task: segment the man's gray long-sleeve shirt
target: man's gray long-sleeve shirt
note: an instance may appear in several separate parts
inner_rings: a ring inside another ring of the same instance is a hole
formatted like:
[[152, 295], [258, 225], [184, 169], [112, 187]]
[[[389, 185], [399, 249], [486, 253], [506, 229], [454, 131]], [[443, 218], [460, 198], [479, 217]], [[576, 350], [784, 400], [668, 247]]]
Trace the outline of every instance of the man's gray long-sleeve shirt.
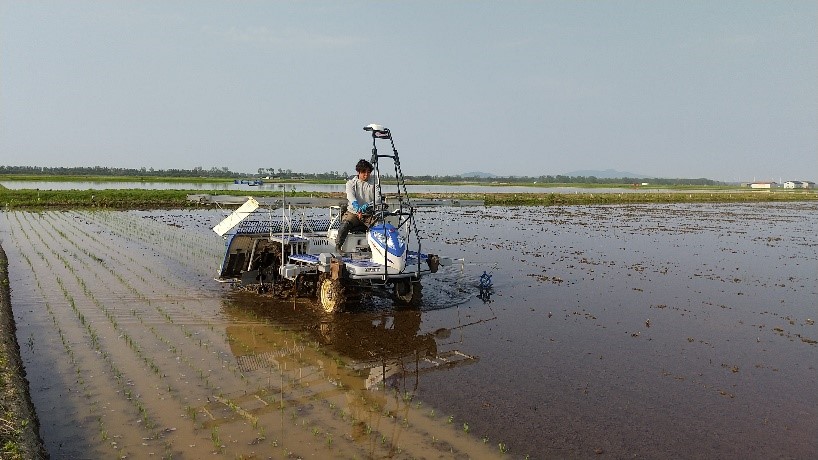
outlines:
[[357, 201], [358, 205], [370, 204], [374, 204], [375, 198], [375, 185], [374, 176], [371, 175], [367, 181], [362, 181], [356, 176], [346, 182], [346, 194], [348, 202], [347, 211], [353, 213], [357, 212], [352, 205], [353, 201]]

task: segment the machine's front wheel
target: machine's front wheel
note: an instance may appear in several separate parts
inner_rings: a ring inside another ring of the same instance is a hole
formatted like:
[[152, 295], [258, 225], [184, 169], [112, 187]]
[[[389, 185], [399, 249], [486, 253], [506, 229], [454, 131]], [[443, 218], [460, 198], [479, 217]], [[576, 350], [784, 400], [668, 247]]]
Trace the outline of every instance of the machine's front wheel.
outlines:
[[319, 298], [322, 308], [328, 313], [334, 313], [343, 311], [346, 303], [346, 295], [344, 287], [340, 280], [334, 280], [326, 276], [322, 276], [319, 280]]

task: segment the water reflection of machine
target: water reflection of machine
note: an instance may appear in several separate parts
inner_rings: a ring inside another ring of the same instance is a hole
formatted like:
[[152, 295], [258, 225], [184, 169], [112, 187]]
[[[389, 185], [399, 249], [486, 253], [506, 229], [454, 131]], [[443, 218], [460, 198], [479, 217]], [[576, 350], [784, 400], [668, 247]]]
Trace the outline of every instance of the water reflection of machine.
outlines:
[[250, 446], [265, 445], [248, 451], [251, 456], [282, 445], [284, 456], [323, 458], [331, 456], [353, 458], [441, 458], [451, 454], [456, 458], [488, 458], [490, 450], [476, 439], [471, 439], [461, 430], [434, 415], [434, 410], [414, 398], [424, 374], [477, 363], [478, 357], [457, 350], [462, 342], [451, 340], [451, 329], [422, 332], [423, 311], [386, 308], [351, 314], [327, 314], [318, 306], [299, 299], [287, 301], [237, 291], [226, 300], [222, 311], [227, 323], [225, 340], [237, 366], [226, 363], [240, 378], [229, 385], [220, 385], [203, 406], [191, 408], [192, 417], [203, 413], [201, 427], [210, 431], [213, 443], [229, 438], [237, 447], [247, 438]]
[[334, 455], [358, 458], [382, 458], [400, 456], [401, 451], [410, 458], [439, 458], [453, 453], [461, 458], [486, 458], [489, 452], [483, 443], [463, 438], [463, 432], [438, 419], [415, 397], [424, 373], [440, 371], [477, 362], [479, 358], [457, 350], [461, 342], [451, 340], [451, 328], [422, 333], [422, 312], [418, 310], [373, 309], [355, 314], [326, 314], [321, 308], [299, 299], [289, 301], [237, 292], [224, 303], [226, 342], [237, 363], [234, 369], [241, 382], [230, 386], [221, 385], [203, 406], [190, 408], [193, 415], [204, 414], [201, 427], [210, 431], [214, 444], [227, 437], [232, 443], [251, 435], [250, 446], [271, 439], [273, 444], [286, 443], [285, 455], [321, 458]]
[[[446, 329], [428, 333], [420, 333], [422, 314], [419, 310], [393, 310], [331, 316], [309, 308], [265, 307], [259, 308], [259, 298], [255, 296], [237, 296], [236, 301], [225, 309], [234, 322], [226, 328], [230, 347], [242, 371], [247, 372], [262, 368], [276, 368], [282, 366], [295, 351], [301, 358], [307, 357], [307, 363], [316, 365], [331, 378], [342, 380], [348, 388], [372, 389], [384, 386], [405, 389], [416, 388], [419, 374], [473, 363], [480, 359], [455, 349], [438, 350], [438, 339], [445, 338]], [[271, 298], [269, 302], [281, 302]]]

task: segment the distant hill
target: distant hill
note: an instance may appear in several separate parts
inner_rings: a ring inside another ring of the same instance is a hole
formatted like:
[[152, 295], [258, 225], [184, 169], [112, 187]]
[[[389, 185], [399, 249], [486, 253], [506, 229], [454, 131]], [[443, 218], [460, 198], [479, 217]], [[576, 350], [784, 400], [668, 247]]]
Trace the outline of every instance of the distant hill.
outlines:
[[499, 177], [495, 175], [496, 174], [481, 172], [466, 172], [468, 173], [463, 173], [459, 175], [460, 177], [469, 178], [490, 178]]
[[591, 176], [599, 178], [640, 178], [653, 177], [645, 174], [638, 174], [629, 172], [619, 171], [612, 169], [607, 169], [605, 170], [581, 170], [564, 173], [563, 175], [571, 177], [583, 176], [587, 177]]

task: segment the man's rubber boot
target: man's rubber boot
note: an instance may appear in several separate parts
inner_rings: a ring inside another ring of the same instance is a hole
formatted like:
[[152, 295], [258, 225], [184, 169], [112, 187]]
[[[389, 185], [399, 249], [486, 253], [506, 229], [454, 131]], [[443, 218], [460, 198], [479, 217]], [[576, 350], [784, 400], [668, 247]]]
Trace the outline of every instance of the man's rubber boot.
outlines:
[[346, 239], [352, 225], [352, 223], [348, 221], [342, 221], [341, 225], [338, 231], [337, 237], [336, 239], [335, 248], [337, 252], [342, 253], [343, 245]]

